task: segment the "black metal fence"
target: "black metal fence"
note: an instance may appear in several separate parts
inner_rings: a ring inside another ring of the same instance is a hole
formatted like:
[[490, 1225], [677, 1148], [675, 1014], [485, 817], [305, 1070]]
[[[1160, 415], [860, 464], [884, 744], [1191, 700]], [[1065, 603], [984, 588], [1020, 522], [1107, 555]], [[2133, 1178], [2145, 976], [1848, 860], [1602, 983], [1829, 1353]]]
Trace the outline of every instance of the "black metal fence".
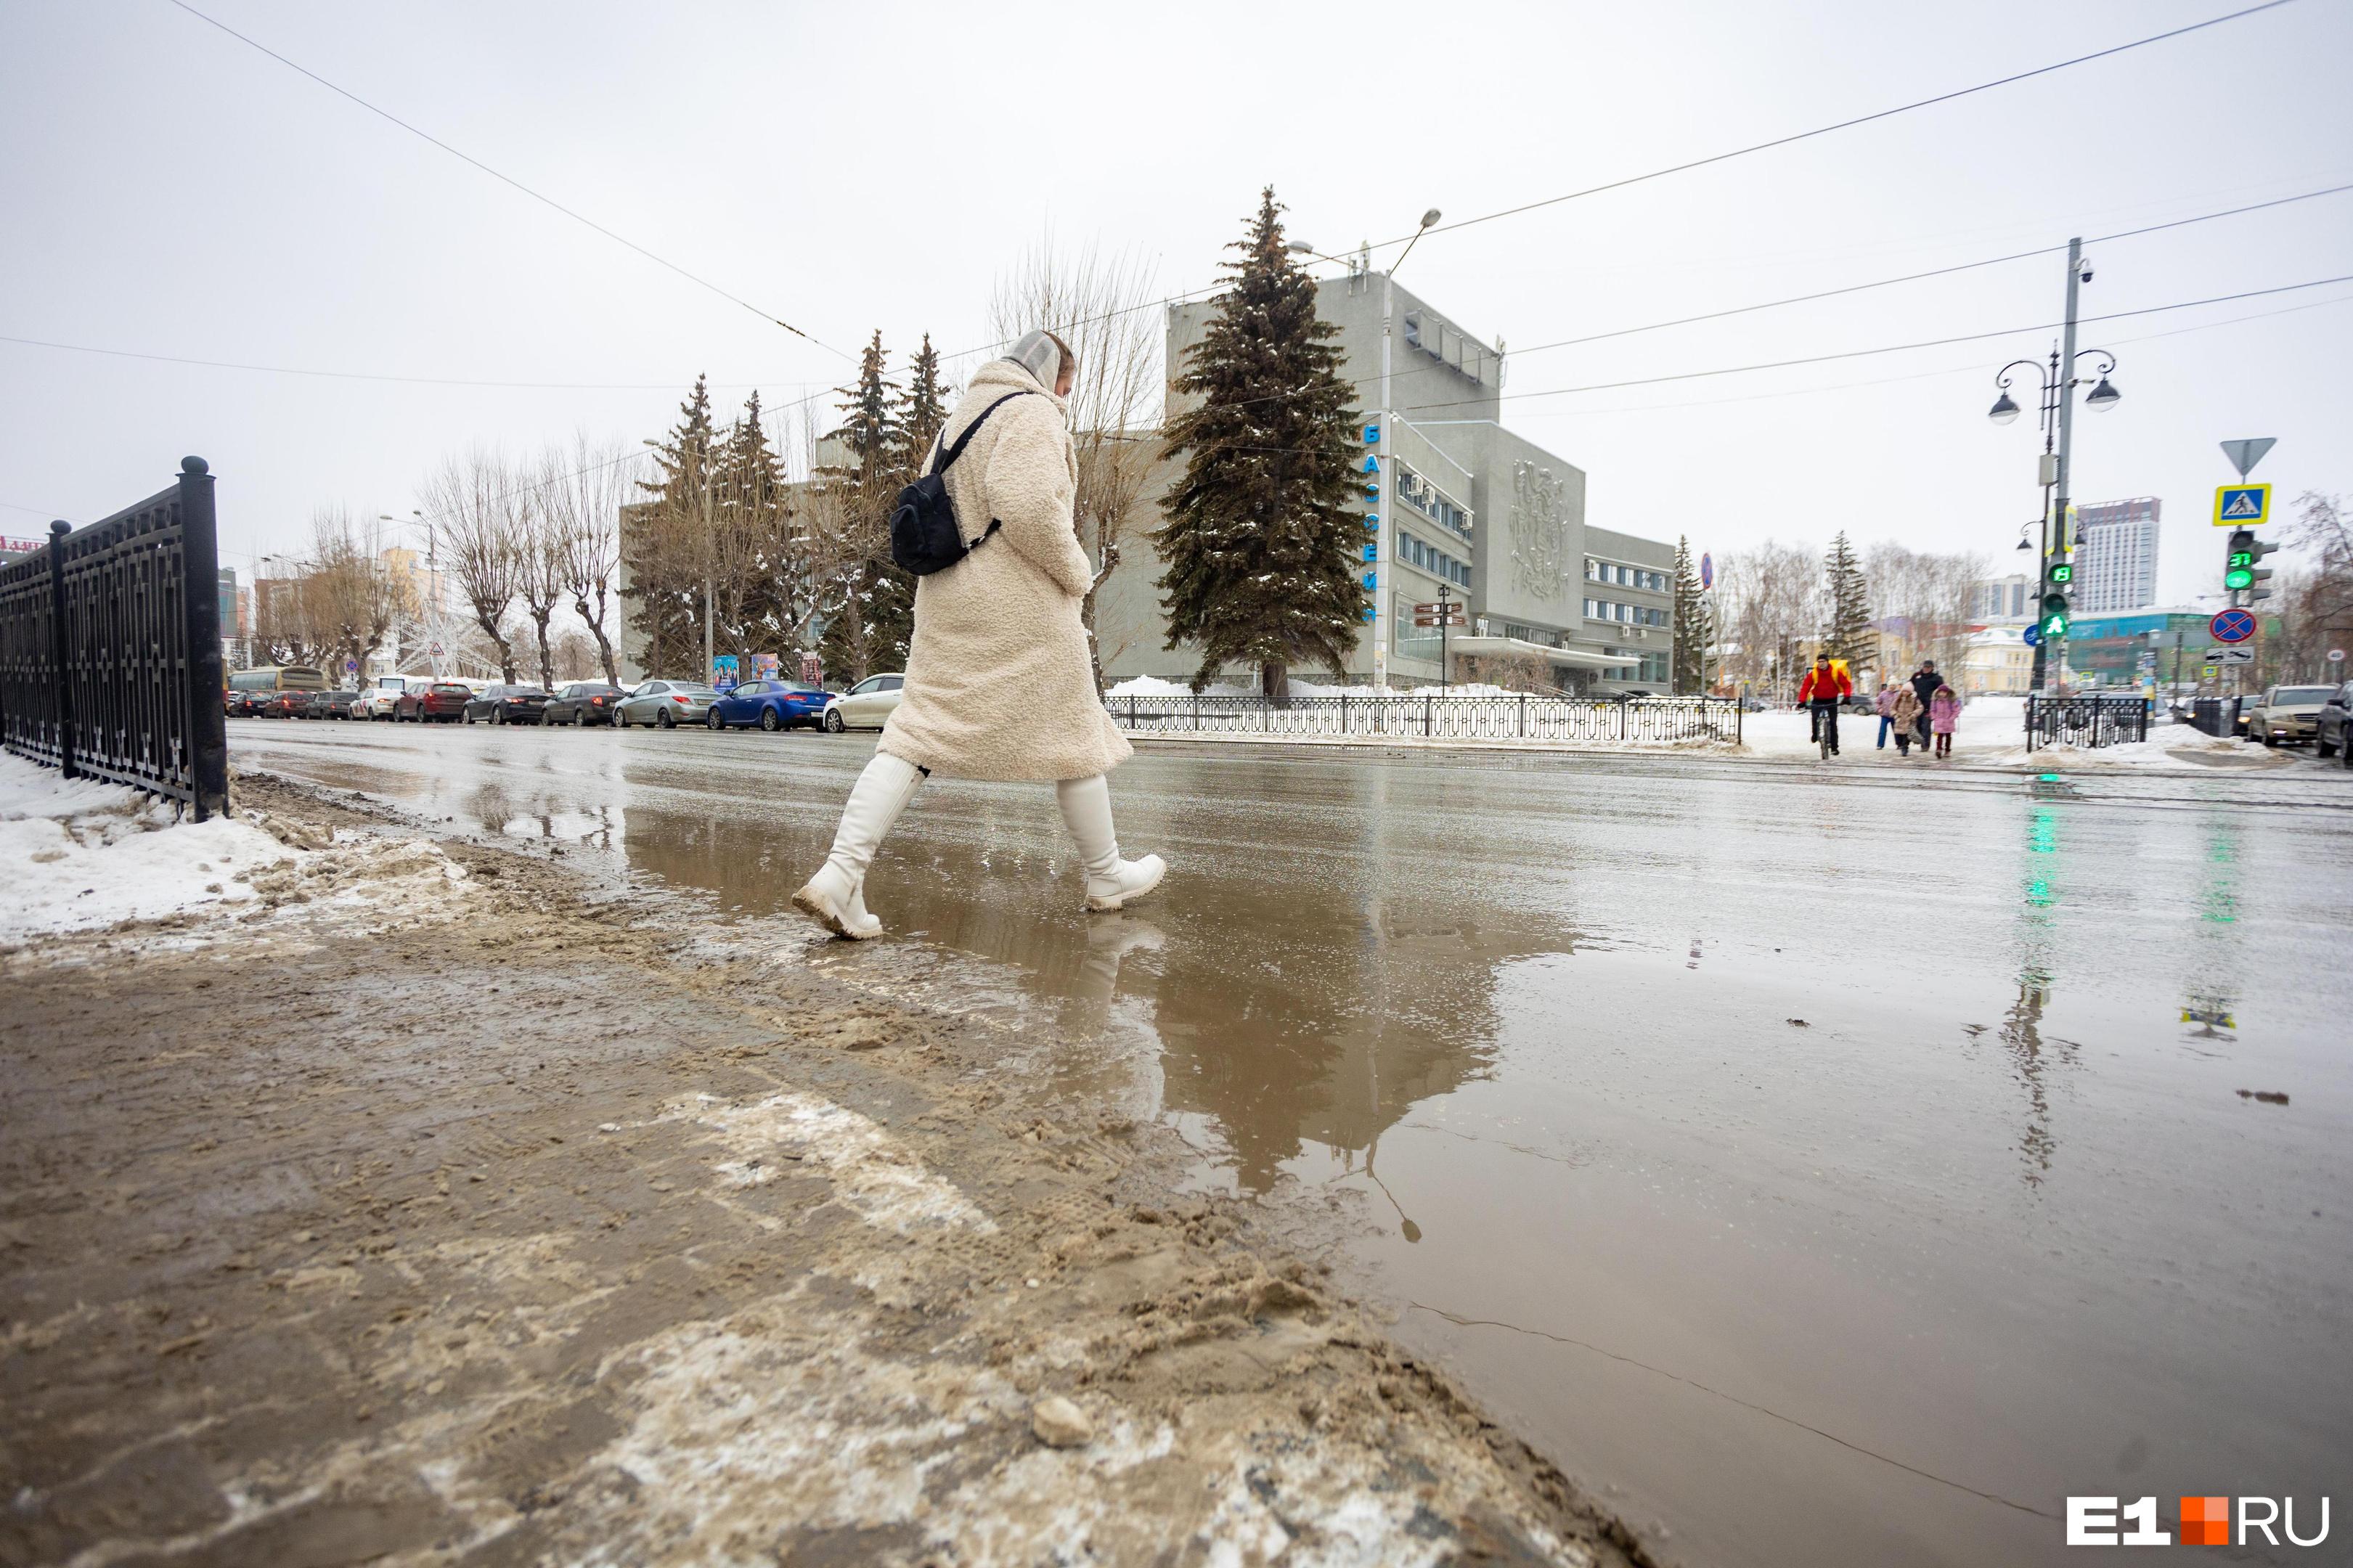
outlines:
[[2236, 734], [2236, 719], [2242, 700], [2235, 697], [2227, 699], [2199, 697], [2191, 701], [2191, 721], [2193, 727], [2211, 736], [2228, 738]]
[[2024, 710], [2027, 751], [2061, 744], [2081, 747], [2095, 747], [2147, 740], [2149, 705], [2143, 697], [2086, 696], [2054, 698], [2030, 693]]
[[226, 808], [227, 773], [214, 485], [203, 458], [190, 457], [173, 487], [82, 530], [54, 522], [48, 545], [0, 566], [0, 746], [61, 769], [66, 776], [104, 779], [188, 803], [197, 821]]
[[1620, 700], [1511, 696], [1376, 695], [1369, 691], [1362, 695], [1296, 697], [1284, 705], [1256, 696], [1115, 694], [1106, 705], [1123, 729], [1131, 733], [1265, 734], [1299, 736], [1581, 742], [1732, 742], [1742, 741], [1742, 709], [1735, 700], [1695, 697]]

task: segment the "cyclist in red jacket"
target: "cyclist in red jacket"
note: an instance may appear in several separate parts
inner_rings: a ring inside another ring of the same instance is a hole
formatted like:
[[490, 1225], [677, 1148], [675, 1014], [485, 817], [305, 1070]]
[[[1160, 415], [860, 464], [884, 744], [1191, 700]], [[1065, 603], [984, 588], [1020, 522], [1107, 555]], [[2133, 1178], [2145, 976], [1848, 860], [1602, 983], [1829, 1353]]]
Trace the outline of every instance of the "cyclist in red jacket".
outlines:
[[1837, 721], [1839, 701], [1852, 693], [1852, 684], [1842, 665], [1834, 665], [1827, 655], [1820, 655], [1804, 679], [1799, 694], [1799, 702], [1809, 707], [1813, 720], [1809, 738], [1820, 742], [1823, 735], [1822, 726], [1826, 725], [1829, 753], [1838, 754], [1840, 748]]

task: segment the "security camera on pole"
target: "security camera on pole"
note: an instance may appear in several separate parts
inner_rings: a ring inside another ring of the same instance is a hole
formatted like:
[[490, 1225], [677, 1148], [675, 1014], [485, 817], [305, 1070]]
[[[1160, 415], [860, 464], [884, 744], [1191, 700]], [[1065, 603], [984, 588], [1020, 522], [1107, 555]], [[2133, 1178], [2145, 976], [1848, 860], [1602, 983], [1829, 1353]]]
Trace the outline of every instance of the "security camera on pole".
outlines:
[[2079, 288], [2092, 279], [2092, 268], [2082, 253], [2080, 237], [2069, 243], [2063, 343], [2052, 351], [2047, 374], [2040, 363], [2025, 359], [2010, 363], [1996, 377], [2000, 393], [1988, 416], [1997, 425], [2011, 424], [2021, 411], [2008, 394], [2011, 373], [2022, 366], [2035, 370], [2042, 380], [2042, 424], [2046, 441], [2038, 473], [2045, 492], [2042, 554], [2031, 688], [2037, 691], [2063, 681], [2064, 643], [2071, 621], [2069, 598], [2073, 576], [2069, 519], [2073, 389], [2085, 382], [2075, 374], [2078, 358], [2095, 356], [2100, 363], [2085, 405], [2094, 412], [2105, 412], [2120, 401], [2120, 395], [2107, 378], [2117, 365], [2114, 355], [2102, 349], [2076, 349]]

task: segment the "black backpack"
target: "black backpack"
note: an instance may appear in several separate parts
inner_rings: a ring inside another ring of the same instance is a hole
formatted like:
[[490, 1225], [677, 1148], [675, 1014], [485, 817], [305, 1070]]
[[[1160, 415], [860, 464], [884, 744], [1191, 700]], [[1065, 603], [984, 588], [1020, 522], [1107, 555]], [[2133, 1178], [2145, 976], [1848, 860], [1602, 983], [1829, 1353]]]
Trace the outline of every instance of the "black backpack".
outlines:
[[933, 464], [928, 472], [898, 492], [889, 523], [893, 563], [914, 575], [927, 575], [955, 565], [1002, 525], [993, 518], [983, 534], [969, 546], [965, 545], [943, 475], [956, 461], [979, 428], [997, 409], [1015, 398], [1034, 394], [1015, 391], [989, 405]]

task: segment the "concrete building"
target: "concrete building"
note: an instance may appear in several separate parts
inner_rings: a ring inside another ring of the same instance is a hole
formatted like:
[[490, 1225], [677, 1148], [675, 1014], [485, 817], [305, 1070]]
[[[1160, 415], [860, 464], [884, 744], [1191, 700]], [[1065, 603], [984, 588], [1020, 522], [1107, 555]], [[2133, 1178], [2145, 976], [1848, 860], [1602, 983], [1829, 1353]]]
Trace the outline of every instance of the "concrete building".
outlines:
[[[1345, 678], [1368, 683], [1374, 668], [1370, 609], [1376, 594], [1388, 596], [1389, 677], [1393, 687], [1437, 682], [1440, 675], [1439, 633], [1416, 627], [1411, 606], [1447, 595], [1466, 607], [1467, 626], [1445, 638], [1452, 679], [1474, 679], [1504, 663], [1559, 689], [1599, 693], [1665, 689], [1671, 675], [1672, 544], [1588, 525], [1584, 471], [1499, 424], [1504, 351], [1464, 331], [1406, 289], [1396, 289], [1392, 366], [1393, 558], [1386, 569], [1365, 562], [1366, 628]], [[1155, 502], [1175, 475], [1161, 471], [1148, 486], [1118, 568], [1098, 597], [1098, 626], [1106, 675], [1113, 681], [1141, 675], [1189, 681], [1198, 656], [1167, 647], [1156, 582], [1163, 566], [1146, 534], [1162, 521]], [[1335, 342], [1365, 414], [1367, 456], [1376, 451], [1384, 279], [1366, 269], [1319, 284], [1318, 313], [1341, 330]], [[1207, 301], [1171, 306], [1166, 321], [1167, 365], [1176, 375], [1214, 312]], [[1369, 473], [1364, 512], [1377, 510]], [[1301, 668], [1300, 679], [1328, 679], [1328, 672]], [[1236, 668], [1226, 679], [1247, 683], [1250, 673]]]
[[1973, 620], [1989, 625], [2014, 623], [2022, 626], [2035, 619], [2038, 585], [2035, 576], [2021, 573], [1978, 582], [1973, 587], [1968, 611]]
[[2145, 497], [2080, 506], [2076, 507], [2076, 549], [2074, 553], [2073, 604], [2075, 616], [2115, 614], [2154, 605], [2156, 596], [2161, 503], [2158, 498]]

